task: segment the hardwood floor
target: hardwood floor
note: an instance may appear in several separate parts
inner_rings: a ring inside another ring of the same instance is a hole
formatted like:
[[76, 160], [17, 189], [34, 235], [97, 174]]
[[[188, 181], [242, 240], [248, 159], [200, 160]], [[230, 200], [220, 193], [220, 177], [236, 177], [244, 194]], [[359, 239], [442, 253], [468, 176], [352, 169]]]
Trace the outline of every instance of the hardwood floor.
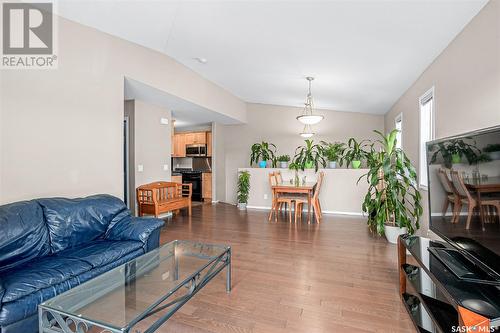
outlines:
[[321, 224], [289, 224], [283, 215], [278, 222], [267, 222], [267, 211], [249, 210], [245, 212], [238, 211], [234, 206], [218, 204], [194, 207], [192, 218], [181, 213], [168, 222], [161, 235], [161, 243], [177, 239], [189, 239], [215, 243], [231, 244], [233, 251], [233, 291], [229, 294], [225, 293], [224, 274], [220, 274], [173, 316], [158, 332], [188, 332], [192, 333], [213, 332], [276, 332], [280, 333], [315, 332], [416, 332], [398, 296], [397, 255], [395, 246], [370, 235], [363, 219], [325, 215]]

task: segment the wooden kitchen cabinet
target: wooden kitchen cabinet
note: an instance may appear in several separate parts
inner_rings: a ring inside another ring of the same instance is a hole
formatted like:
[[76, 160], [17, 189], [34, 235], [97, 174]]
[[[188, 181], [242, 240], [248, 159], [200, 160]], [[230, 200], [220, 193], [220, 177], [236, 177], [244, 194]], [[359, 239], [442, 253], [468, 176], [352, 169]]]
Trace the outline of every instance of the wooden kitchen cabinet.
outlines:
[[207, 151], [207, 156], [210, 157], [212, 156], [212, 132], [206, 132]]
[[206, 144], [206, 132], [191, 132], [185, 134], [186, 140], [186, 145], [195, 144]]
[[204, 201], [211, 201], [212, 199], [212, 173], [202, 173], [202, 197]]
[[181, 133], [179, 134], [174, 134], [174, 145], [173, 156], [176, 157], [185, 157], [186, 155], [186, 134]]

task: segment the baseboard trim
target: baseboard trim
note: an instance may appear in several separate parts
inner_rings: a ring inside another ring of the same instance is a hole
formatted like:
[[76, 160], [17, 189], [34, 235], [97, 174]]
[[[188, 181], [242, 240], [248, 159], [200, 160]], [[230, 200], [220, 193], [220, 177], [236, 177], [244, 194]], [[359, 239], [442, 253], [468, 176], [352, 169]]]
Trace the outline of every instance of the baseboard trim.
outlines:
[[[364, 216], [363, 213], [359, 212], [355, 212], [337, 211], [333, 211], [325, 210], [327, 211], [322, 211], [323, 214], [332, 215], [338, 215], [357, 216]], [[272, 208], [269, 206], [259, 206], [247, 205], [247, 209], [264, 210], [269, 210]]]

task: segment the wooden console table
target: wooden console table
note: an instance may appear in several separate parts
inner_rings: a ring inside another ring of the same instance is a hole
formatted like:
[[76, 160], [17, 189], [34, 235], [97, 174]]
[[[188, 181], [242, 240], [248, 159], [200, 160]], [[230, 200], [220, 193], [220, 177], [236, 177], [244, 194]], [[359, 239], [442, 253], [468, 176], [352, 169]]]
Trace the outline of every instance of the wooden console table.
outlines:
[[[418, 332], [499, 332], [500, 322], [500, 287], [489, 284], [466, 281], [457, 277], [438, 259], [427, 249], [431, 248], [444, 249], [452, 249], [448, 243], [433, 241], [427, 238], [403, 235], [398, 240], [399, 285], [401, 298]], [[411, 256], [407, 256], [407, 250], [410, 252]]]

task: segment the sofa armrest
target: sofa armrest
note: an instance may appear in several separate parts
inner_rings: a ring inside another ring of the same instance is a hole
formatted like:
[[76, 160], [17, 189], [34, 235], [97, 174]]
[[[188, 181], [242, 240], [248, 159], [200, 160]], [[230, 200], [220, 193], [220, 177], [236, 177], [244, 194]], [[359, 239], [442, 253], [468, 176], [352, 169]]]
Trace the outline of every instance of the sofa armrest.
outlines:
[[159, 243], [160, 229], [164, 224], [164, 220], [153, 218], [148, 218], [132, 217], [128, 217], [123, 219], [106, 232], [105, 239], [114, 240], [132, 240], [141, 241], [144, 245], [146, 252], [154, 248], [158, 247]]

